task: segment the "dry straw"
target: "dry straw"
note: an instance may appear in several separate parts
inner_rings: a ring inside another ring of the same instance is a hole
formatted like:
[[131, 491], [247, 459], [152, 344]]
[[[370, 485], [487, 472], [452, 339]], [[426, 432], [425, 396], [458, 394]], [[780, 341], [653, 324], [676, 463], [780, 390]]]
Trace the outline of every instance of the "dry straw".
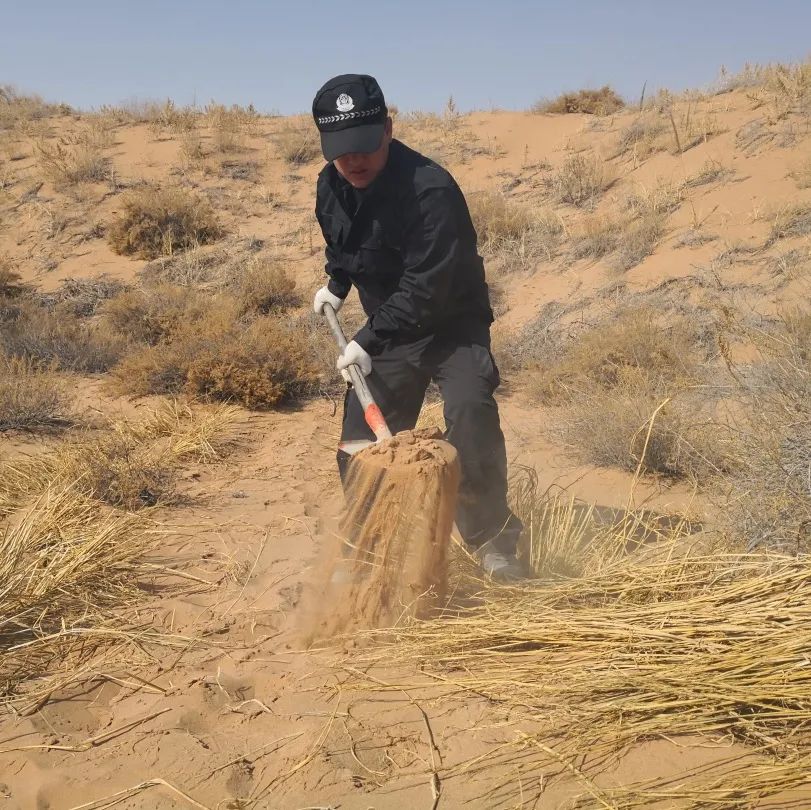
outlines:
[[130, 511], [133, 506], [143, 505], [143, 486], [165, 482], [181, 461], [211, 461], [220, 457], [233, 439], [233, 429], [240, 410], [229, 405], [196, 409], [177, 403], [166, 403], [137, 422], [113, 422], [105, 432], [61, 444], [53, 453], [5, 461], [0, 472], [0, 515], [9, 518], [0, 528], [0, 702], [23, 714], [34, 710], [55, 691], [105, 672], [128, 670], [151, 660], [149, 650], [157, 645], [184, 646], [190, 642], [138, 625], [135, 608], [143, 603], [143, 585], [177, 587], [178, 575], [145, 557], [165, 532], [144, 514]]
[[[566, 559], [567, 566], [581, 571], [521, 587], [487, 587], [479, 593], [474, 605], [438, 620], [414, 621], [370, 637], [378, 643], [351, 662], [355, 683], [433, 697], [483, 696], [502, 708], [516, 734], [513, 742], [461, 767], [462, 772], [492, 769], [488, 806], [513, 806], [542, 773], [576, 781], [586, 788], [579, 807], [625, 808], [650, 806], [660, 800], [679, 807], [749, 807], [734, 797], [769, 797], [807, 782], [811, 742], [805, 729], [811, 720], [811, 667], [807, 653], [811, 634], [811, 566], [807, 560], [768, 554], [707, 553], [682, 522], [629, 555], [625, 552], [639, 542], [632, 515], [598, 533], [574, 563]], [[715, 744], [735, 742], [751, 746], [753, 757], [704, 774], [686, 773], [668, 785], [653, 781], [607, 792], [595, 786], [593, 777], [641, 741], [699, 734]], [[560, 502], [540, 511], [541, 524], [582, 541], [585, 533], [572, 510]], [[416, 667], [423, 673], [415, 682], [381, 684], [378, 665]], [[514, 777], [515, 767], [525, 776], [522, 788]], [[509, 762], [510, 778], [502, 778]]]

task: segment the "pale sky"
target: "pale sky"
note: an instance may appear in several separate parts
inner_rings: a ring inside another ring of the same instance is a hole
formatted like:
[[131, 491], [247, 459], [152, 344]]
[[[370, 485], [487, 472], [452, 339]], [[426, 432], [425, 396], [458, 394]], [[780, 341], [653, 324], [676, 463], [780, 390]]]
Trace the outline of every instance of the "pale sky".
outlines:
[[0, 82], [84, 109], [131, 99], [173, 99], [178, 103], [253, 103], [260, 111], [290, 113], [309, 110], [314, 93], [325, 80], [344, 71], [370, 73], [379, 79], [388, 101], [404, 109], [440, 110], [451, 93], [460, 109], [527, 108], [537, 99], [580, 87], [612, 84], [621, 94], [636, 100], [646, 80], [649, 93], [663, 86], [675, 90], [709, 85], [722, 64], [735, 71], [746, 62], [795, 61], [811, 54], [811, 0], [569, 0], [565, 2], [518, 0], [386, 0], [347, 2], [312, 0], [138, 0], [0, 0]]

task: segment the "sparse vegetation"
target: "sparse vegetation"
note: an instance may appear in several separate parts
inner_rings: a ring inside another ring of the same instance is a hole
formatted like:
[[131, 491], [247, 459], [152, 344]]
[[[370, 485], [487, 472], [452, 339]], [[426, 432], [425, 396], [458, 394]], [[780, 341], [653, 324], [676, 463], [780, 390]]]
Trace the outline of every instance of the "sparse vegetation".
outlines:
[[63, 427], [71, 423], [70, 399], [64, 385], [50, 368], [39, 366], [27, 358], [10, 357], [0, 353], [0, 432], [11, 430], [22, 430], [31, 431]]
[[123, 211], [111, 223], [108, 230], [108, 242], [115, 252], [125, 255], [134, 255], [140, 258], [152, 259], [203, 244], [211, 243], [222, 237], [224, 233], [209, 203], [197, 196], [180, 188], [163, 188], [153, 185], [145, 185], [134, 190], [125, 196], [122, 202]]
[[321, 150], [318, 132], [311, 119], [307, 118], [290, 120], [284, 123], [274, 137], [279, 154], [286, 163], [294, 165], [307, 164], [321, 156]]
[[750, 548], [764, 547], [792, 554], [807, 553], [811, 547], [811, 490], [807, 481], [811, 464], [811, 311], [800, 309], [787, 314], [766, 328], [746, 330], [749, 338], [759, 350], [757, 362], [737, 368], [741, 405], [735, 431], [736, 441], [730, 454], [732, 473], [717, 483], [726, 492], [726, 501], [721, 511], [727, 526], [734, 536], [743, 538]]
[[283, 310], [302, 305], [302, 295], [297, 291], [295, 279], [280, 261], [264, 258], [256, 258], [243, 267], [235, 276], [233, 282], [233, 291], [237, 299], [239, 309], [242, 314], [267, 314], [272, 310]]
[[213, 143], [216, 151], [223, 153], [232, 153], [244, 149], [247, 137], [254, 132], [256, 124], [257, 114], [251, 105], [247, 109], [236, 104], [229, 107], [213, 102], [206, 106], [204, 113], [210, 128]]
[[594, 153], [579, 153], [568, 157], [552, 177], [552, 191], [556, 200], [579, 207], [593, 206], [602, 194], [616, 182], [617, 177], [613, 168]]
[[106, 371], [117, 362], [125, 347], [124, 342], [115, 335], [104, 329], [103, 325], [78, 318], [65, 311], [51, 310], [34, 299], [22, 298], [6, 308], [0, 321], [0, 351], [11, 357], [21, 358], [39, 364], [52, 365], [63, 370], [88, 372], [92, 373]]
[[298, 400], [316, 390], [319, 380], [306, 334], [289, 323], [285, 325], [272, 318], [260, 318], [245, 326], [236, 323], [224, 328], [220, 318], [213, 316], [211, 321], [203, 321], [195, 327], [180, 331], [169, 340], [133, 353], [124, 359], [113, 373], [113, 384], [117, 391], [138, 396], [154, 393], [185, 393], [204, 400], [234, 401], [252, 409], [263, 409]]
[[620, 312], [615, 318], [584, 331], [547, 363], [536, 364], [530, 389], [542, 403], [562, 405], [552, 431], [580, 456], [594, 463], [633, 470], [641, 463], [646, 470], [677, 476], [691, 474], [699, 463], [707, 463], [709, 440], [709, 414], [690, 392], [701, 380], [699, 338], [685, 320], [662, 319], [651, 311], [639, 309]]
[[768, 239], [768, 244], [772, 244], [777, 240], [811, 235], [811, 203], [794, 203], [782, 208], [775, 216]]
[[96, 124], [85, 128], [74, 134], [61, 137], [54, 142], [41, 140], [36, 143], [35, 152], [44, 177], [58, 189], [69, 188], [79, 183], [105, 181], [109, 176], [109, 160], [104, 154], [104, 150], [110, 146], [110, 137], [109, 132]]
[[793, 168], [789, 175], [795, 182], [798, 188], [803, 189], [811, 188], [811, 157], [807, 157], [794, 168]]
[[542, 100], [532, 107], [532, 111], [536, 113], [567, 114], [579, 113], [603, 116], [612, 114], [624, 108], [625, 102], [610, 86], [606, 85], [598, 89], [582, 89], [576, 92], [565, 93], [552, 100]]
[[528, 207], [511, 201], [497, 192], [483, 191], [468, 195], [467, 200], [481, 250], [491, 256], [503, 258], [505, 266], [515, 263], [523, 267], [541, 259], [551, 260], [556, 254], [563, 235], [563, 223], [554, 212], [547, 210], [533, 210]]

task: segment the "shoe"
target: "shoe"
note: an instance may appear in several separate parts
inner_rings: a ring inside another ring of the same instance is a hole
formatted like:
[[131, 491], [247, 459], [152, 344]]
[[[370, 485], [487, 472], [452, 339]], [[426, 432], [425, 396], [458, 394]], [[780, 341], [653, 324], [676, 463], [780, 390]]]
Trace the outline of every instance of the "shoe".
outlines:
[[512, 583], [533, 578], [534, 574], [526, 563], [513, 553], [502, 552], [492, 548], [489, 544], [485, 544], [476, 554], [484, 571], [495, 581], [503, 583]]

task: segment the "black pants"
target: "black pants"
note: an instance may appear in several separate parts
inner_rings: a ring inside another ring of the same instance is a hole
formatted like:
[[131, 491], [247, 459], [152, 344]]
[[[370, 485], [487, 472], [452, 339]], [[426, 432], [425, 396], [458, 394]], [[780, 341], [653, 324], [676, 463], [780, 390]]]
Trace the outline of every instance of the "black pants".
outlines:
[[[391, 345], [373, 359], [373, 371], [367, 379], [371, 393], [382, 411], [392, 433], [413, 428], [418, 418], [429, 383], [434, 380], [439, 387], [444, 401], [445, 439], [457, 449], [461, 467], [461, 480], [456, 524], [466, 542], [475, 548], [492, 539], [492, 545], [502, 551], [514, 553], [523, 526], [507, 505], [506, 458], [504, 439], [500, 426], [498, 407], [493, 395], [500, 381], [498, 371], [489, 348], [489, 329], [479, 329], [476, 337], [439, 335], [425, 338], [413, 343]], [[353, 390], [348, 388], [345, 400], [341, 441], [374, 440], [374, 435], [366, 424], [360, 404]], [[350, 456], [339, 449], [338, 467], [344, 479]]]

